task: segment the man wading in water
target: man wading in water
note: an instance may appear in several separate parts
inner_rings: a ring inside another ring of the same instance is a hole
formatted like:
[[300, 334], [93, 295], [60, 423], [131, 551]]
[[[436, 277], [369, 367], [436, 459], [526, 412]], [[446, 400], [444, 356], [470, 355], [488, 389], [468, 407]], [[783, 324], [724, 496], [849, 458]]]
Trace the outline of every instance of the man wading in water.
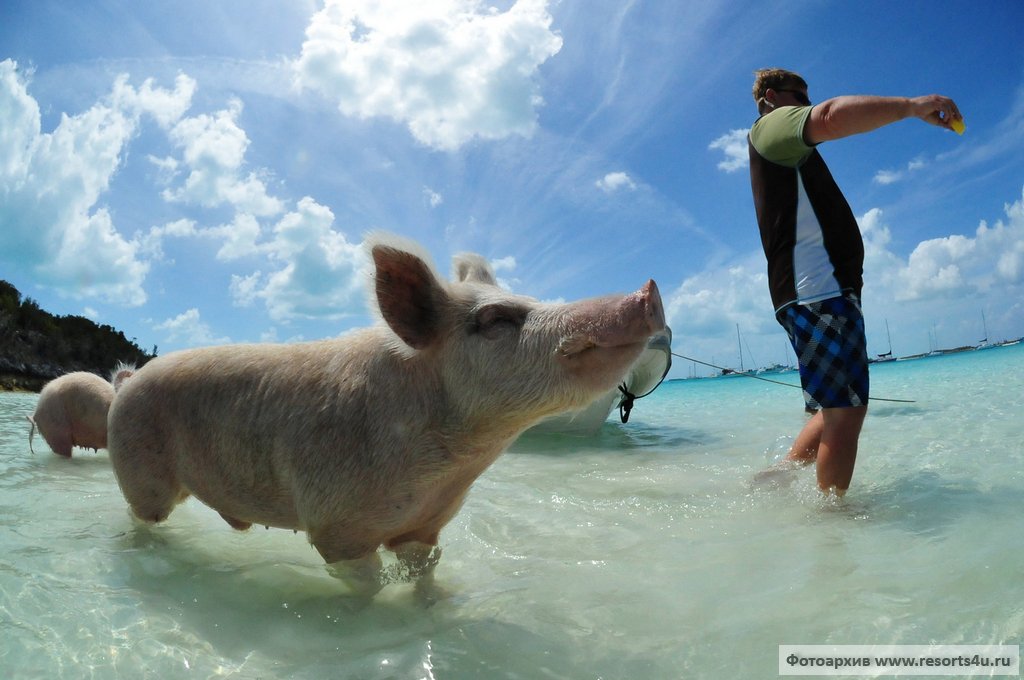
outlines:
[[786, 459], [790, 464], [817, 462], [817, 484], [823, 492], [842, 496], [849, 487], [854, 469], [860, 432], [866, 414], [869, 385], [864, 323], [860, 308], [864, 249], [856, 218], [816, 148], [820, 143], [867, 132], [904, 119], [915, 117], [942, 128], [951, 129], [963, 119], [954, 101], [935, 94], [920, 97], [840, 96], [812, 106], [806, 81], [796, 73], [780, 69], [757, 70], [753, 93], [760, 116], [749, 133], [750, 172], [755, 209], [768, 265], [769, 285], [776, 316], [789, 335], [798, 359], [807, 408], [816, 412], [797, 437]]

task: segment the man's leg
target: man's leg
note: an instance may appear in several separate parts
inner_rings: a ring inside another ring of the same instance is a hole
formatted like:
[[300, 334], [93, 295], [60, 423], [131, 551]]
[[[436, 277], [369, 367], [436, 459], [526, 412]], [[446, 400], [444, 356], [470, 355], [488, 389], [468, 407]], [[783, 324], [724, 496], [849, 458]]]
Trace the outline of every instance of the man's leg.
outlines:
[[805, 465], [814, 462], [817, 458], [824, 426], [823, 413], [820, 409], [808, 420], [794, 442], [785, 460]]
[[788, 487], [796, 478], [794, 474], [795, 469], [814, 463], [817, 457], [823, 426], [822, 412], [819, 410], [807, 421], [784, 459], [775, 463], [768, 468], [755, 474], [753, 481], [755, 485], [763, 486]]
[[842, 496], [850, 486], [857, 454], [859, 435], [866, 415], [869, 390], [869, 378], [863, 320], [857, 296], [847, 295], [805, 305], [793, 304], [778, 314], [778, 319], [790, 338], [799, 361], [801, 382], [808, 407], [824, 405], [805, 425], [787, 455], [787, 461], [806, 464], [816, 460], [818, 486], [824, 492]]
[[867, 406], [831, 408], [822, 409], [822, 428], [817, 454], [817, 478], [819, 489], [826, 494], [833, 492], [838, 496], [843, 496], [849, 487], [853, 474], [857, 453], [859, 436], [867, 411]]

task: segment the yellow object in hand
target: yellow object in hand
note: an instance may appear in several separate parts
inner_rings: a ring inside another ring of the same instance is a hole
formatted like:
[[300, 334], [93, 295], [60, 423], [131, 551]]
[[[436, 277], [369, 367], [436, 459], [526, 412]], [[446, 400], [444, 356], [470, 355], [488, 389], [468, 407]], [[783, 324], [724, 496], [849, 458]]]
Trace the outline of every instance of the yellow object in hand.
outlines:
[[959, 135], [963, 135], [965, 130], [965, 126], [964, 122], [962, 118], [957, 118], [950, 123], [950, 127]]

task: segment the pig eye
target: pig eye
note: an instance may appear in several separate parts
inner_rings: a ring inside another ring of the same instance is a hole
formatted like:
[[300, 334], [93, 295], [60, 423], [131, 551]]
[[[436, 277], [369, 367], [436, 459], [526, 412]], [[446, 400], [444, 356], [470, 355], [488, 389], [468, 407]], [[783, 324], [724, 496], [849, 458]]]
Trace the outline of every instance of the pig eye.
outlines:
[[527, 310], [506, 305], [489, 305], [479, 310], [476, 314], [472, 328], [472, 332], [480, 334], [489, 339], [494, 339], [508, 332], [516, 332], [524, 325]]

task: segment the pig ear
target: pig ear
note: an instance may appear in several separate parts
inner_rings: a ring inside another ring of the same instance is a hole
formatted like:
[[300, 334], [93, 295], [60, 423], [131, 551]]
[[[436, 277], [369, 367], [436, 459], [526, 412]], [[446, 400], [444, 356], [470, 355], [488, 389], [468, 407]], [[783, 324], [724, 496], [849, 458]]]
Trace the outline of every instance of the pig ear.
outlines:
[[497, 282], [492, 268], [486, 259], [476, 253], [460, 253], [453, 258], [453, 266], [456, 282], [473, 281], [497, 286]]
[[377, 245], [372, 248], [372, 256], [376, 267], [375, 284], [377, 301], [382, 315], [387, 324], [406, 344], [416, 349], [422, 349], [432, 344], [440, 335], [443, 307], [446, 294], [430, 268], [423, 260], [412, 253], [385, 245]]

